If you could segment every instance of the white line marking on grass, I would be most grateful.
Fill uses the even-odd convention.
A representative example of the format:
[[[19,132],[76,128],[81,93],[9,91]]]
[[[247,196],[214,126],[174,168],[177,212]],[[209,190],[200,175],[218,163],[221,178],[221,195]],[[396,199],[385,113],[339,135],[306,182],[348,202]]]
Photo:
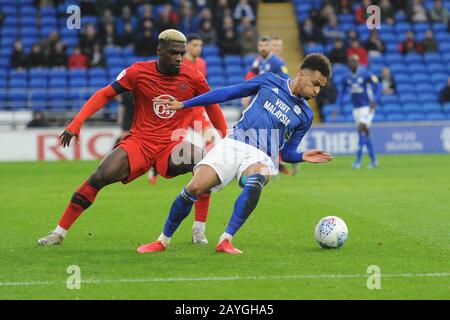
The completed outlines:
[[[155,278],[117,279],[81,280],[81,284],[99,284],[122,283],[137,283],[172,282],[184,282],[207,281],[242,281],[251,280],[255,281],[274,280],[284,280],[307,279],[331,279],[354,278],[367,278],[367,274],[318,274],[316,275],[313,274],[309,275],[299,275],[269,276],[243,276],[221,277],[181,278]],[[415,274],[411,273],[397,274],[382,274],[381,278],[421,278],[450,277],[450,272],[442,272],[440,273],[425,273]],[[65,282],[37,281],[26,281],[22,282],[0,282],[0,287],[17,286],[44,286],[65,284]]]

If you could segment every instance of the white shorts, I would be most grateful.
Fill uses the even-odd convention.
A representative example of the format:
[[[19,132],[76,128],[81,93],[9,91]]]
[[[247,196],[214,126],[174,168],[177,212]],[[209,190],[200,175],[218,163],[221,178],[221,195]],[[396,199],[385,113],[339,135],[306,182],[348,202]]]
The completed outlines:
[[[361,123],[367,125],[367,127],[370,127],[372,123],[374,116],[374,111],[371,111],[369,106],[363,106],[365,107],[354,108],[353,111],[353,116],[356,124],[360,124]]]
[[[243,172],[250,166],[257,163],[263,163],[267,165],[268,171],[268,175],[272,176],[275,172],[275,167],[271,158],[262,151],[250,145],[230,138],[224,138],[206,154],[206,155],[194,168],[194,174],[200,165],[207,165],[214,169],[218,176],[221,182],[221,184],[213,188],[212,191],[219,191],[225,187],[235,178],[239,181]]]

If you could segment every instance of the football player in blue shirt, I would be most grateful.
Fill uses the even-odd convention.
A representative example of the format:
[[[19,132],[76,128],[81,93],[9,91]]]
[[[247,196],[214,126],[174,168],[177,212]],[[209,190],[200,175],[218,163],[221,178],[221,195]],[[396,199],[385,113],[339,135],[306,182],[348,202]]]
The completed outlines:
[[[349,69],[343,78],[338,95],[336,105],[342,108],[342,101],[349,90],[351,94],[351,100],[354,108],[353,113],[354,119],[358,127],[359,141],[355,162],[353,164],[353,168],[358,169],[361,167],[361,160],[364,146],[366,146],[372,163],[368,167],[372,169],[378,166],[373,145],[370,136],[369,129],[374,117],[376,101],[379,99],[382,89],[381,85],[377,77],[359,64],[359,57],[356,55],[351,55],[348,60]]]
[[[239,84],[214,90],[184,102],[172,100],[156,99],[157,103],[165,104],[168,109],[176,110],[189,107],[209,105],[243,97],[255,95],[250,105],[228,135],[222,140],[195,166],[193,178],[177,197],[173,203],[162,233],[157,241],[138,247],[138,253],[164,251],[170,242],[172,236],[182,221],[189,213],[198,196],[207,191],[222,189],[236,178],[243,190],[235,202],[234,210],[226,230],[221,236],[215,251],[233,254],[243,253],[234,247],[231,240],[257,205],[263,188],[275,171],[279,152],[285,162],[298,162],[323,163],[333,160],[331,155],[317,149],[299,152],[298,147],[303,137],[313,122],[313,112],[306,101],[315,97],[331,76],[331,66],[329,61],[324,55],[316,53],[306,56],[294,80],[283,79],[269,72]]]

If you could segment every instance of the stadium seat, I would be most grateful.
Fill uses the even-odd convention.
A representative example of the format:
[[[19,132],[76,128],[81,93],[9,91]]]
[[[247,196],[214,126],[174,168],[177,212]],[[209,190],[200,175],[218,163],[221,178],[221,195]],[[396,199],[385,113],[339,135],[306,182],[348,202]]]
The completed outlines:
[[[241,66],[235,65],[227,65],[225,71],[228,76],[238,76],[242,78],[243,74],[243,70]]]
[[[93,78],[90,78],[88,82],[89,86],[89,87],[97,89],[104,87],[109,84],[109,82],[106,77],[97,77]]]
[[[208,77],[208,81],[211,86],[214,87],[222,87],[226,85],[226,84],[225,80],[223,76],[219,77],[217,76],[213,76],[215,77]]]
[[[52,88],[66,88],[67,86],[67,82],[66,78],[49,78],[49,87]]]
[[[224,71],[224,70],[221,65],[214,65],[212,66],[208,66],[207,72],[208,76],[219,76],[223,75]]]
[[[416,86],[416,91],[419,93],[430,93],[434,92],[434,86],[428,82],[423,82],[421,83],[417,83]]]
[[[445,115],[446,114],[444,114],[440,112],[431,112],[426,114],[426,119],[432,121],[436,121],[445,120],[447,119]]]
[[[409,113],[406,115],[406,119],[409,121],[422,121],[426,120],[426,115],[424,113],[418,112],[412,112],[414,113]]]
[[[69,82],[69,86],[72,88],[82,88],[87,86],[87,82],[86,78],[71,78]]]
[[[404,104],[409,103],[413,103],[417,102],[417,98],[416,94],[410,93],[404,93],[399,90],[400,94],[400,102]]]
[[[30,78],[29,85],[28,85],[30,89],[41,88],[39,89],[47,88],[47,82],[46,78]]]
[[[238,55],[225,55],[223,61],[225,66],[230,67],[228,66],[235,65],[240,66],[242,65],[241,61],[241,57]]]
[[[247,68],[252,65],[253,62],[256,57],[256,55],[252,54],[250,54],[245,56],[244,55],[244,59],[243,57],[245,67]]]
[[[436,74],[431,74],[431,79],[434,83],[435,84],[443,84],[447,83],[447,78],[448,80],[449,75],[445,73],[434,73]]]
[[[28,87],[27,80],[23,78],[22,79],[18,78],[19,79],[10,78],[9,83],[9,88],[14,89],[25,89]]]
[[[374,122],[382,122],[386,120],[386,118],[385,114],[379,111],[378,110],[375,114],[374,118]]]
[[[404,58],[404,62],[408,63],[421,63],[422,61],[422,56],[420,54],[414,53],[408,53],[410,54],[406,54]]]
[[[87,77],[87,71],[84,69],[70,69],[69,72],[69,78],[72,79],[76,79],[74,78],[81,79],[86,79]]]
[[[423,56],[423,58],[424,62],[429,63],[438,63],[442,62],[443,57],[438,53],[425,53]]]
[[[406,64],[400,63],[391,63],[389,67],[391,71],[391,73],[395,76],[396,73],[401,72],[405,72],[406,68]]]
[[[410,83],[402,83],[397,85],[397,90],[402,94],[408,93],[412,93],[416,90],[414,85]]]
[[[421,104],[417,103],[407,103],[403,105],[403,110],[406,112],[419,112],[423,109]]]
[[[19,109],[28,107],[27,106],[27,98],[25,94],[24,93],[23,89],[17,90],[18,89],[13,89],[8,92],[8,100],[7,104],[9,108]]]
[[[443,53],[448,53],[450,50],[450,42],[443,42],[439,44],[439,51]]]
[[[401,105],[397,103],[388,103],[390,104],[383,105],[383,111],[386,113],[394,113],[401,112],[402,110]]]
[[[206,62],[208,67],[213,66],[222,66],[222,58],[221,60],[220,56],[207,56],[209,57],[205,57],[205,62]]]
[[[402,113],[391,113],[386,115],[386,120],[389,121],[405,121],[406,119],[405,115]]]
[[[442,107],[442,108],[444,111],[445,112],[450,114],[450,102],[446,102],[448,103],[444,103]]]
[[[427,92],[423,93],[419,93],[419,101],[423,103],[432,102],[437,102],[438,100],[438,96],[435,94],[431,92]]]
[[[426,72],[426,69],[424,64],[422,63],[410,63],[412,64],[408,64],[408,69],[411,74],[415,73],[416,72],[422,72],[422,73]]]
[[[392,95],[382,95],[381,98],[381,104],[396,103],[398,102],[398,99],[396,95],[390,94]]]
[[[440,104],[438,103],[424,103],[423,106],[423,110],[427,112],[438,112],[442,109]]]
[[[202,52],[202,53],[204,57],[209,56],[216,56],[220,55],[220,51],[218,47],[214,45],[207,45],[203,47]]]
[[[32,79],[36,78],[41,79],[46,79],[48,71],[47,69],[37,68],[31,68],[28,73],[31,80]]]
[[[106,70],[103,68],[90,68],[92,69],[88,69],[88,74],[89,78],[105,78],[106,76]]]

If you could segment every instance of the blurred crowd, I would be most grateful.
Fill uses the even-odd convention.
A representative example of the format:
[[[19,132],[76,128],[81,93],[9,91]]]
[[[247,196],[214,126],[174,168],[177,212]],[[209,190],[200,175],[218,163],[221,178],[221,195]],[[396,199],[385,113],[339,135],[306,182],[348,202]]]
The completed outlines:
[[[223,54],[231,54],[246,55],[252,53],[257,53],[258,34],[256,28],[256,0],[226,0],[208,1],[204,0],[190,1],[186,0],[168,1],[119,0],[115,1],[106,1],[80,0],[81,17],[95,16],[97,21],[84,24],[79,34],[78,45],[73,48],[69,48],[60,37],[56,30],[47,37],[34,44],[30,52],[26,53],[20,40],[15,41],[13,51],[11,55],[11,66],[15,68],[50,67],[84,68],[104,66],[106,62],[102,52],[105,47],[129,47],[133,49],[136,56],[143,56],[147,57],[156,55],[157,37],[161,31],[171,28],[175,28],[187,35],[194,33],[199,34],[205,45],[217,45]],[[34,1],[37,7],[65,5],[65,1],[53,0]]]

